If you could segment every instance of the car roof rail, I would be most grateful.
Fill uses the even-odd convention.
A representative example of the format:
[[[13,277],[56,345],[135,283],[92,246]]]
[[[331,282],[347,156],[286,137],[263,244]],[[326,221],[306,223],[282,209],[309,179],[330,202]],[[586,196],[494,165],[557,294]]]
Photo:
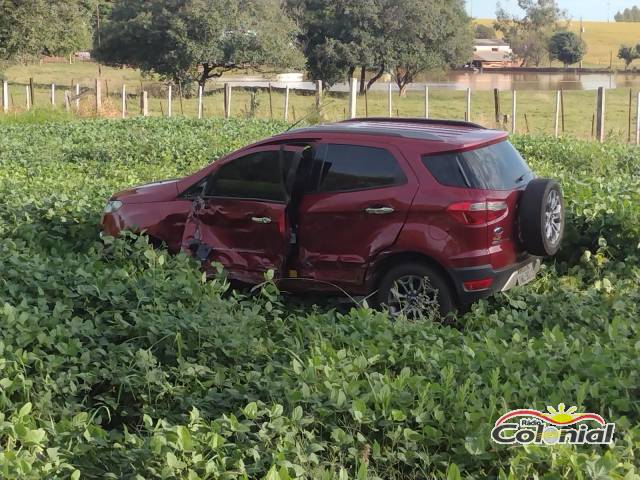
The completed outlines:
[[[463,127],[487,130],[487,128],[481,125],[471,122],[457,120],[437,119],[413,117],[370,117],[360,118],[361,117],[344,120],[337,123],[360,122],[378,122],[401,123],[411,124],[432,125],[442,125]]]

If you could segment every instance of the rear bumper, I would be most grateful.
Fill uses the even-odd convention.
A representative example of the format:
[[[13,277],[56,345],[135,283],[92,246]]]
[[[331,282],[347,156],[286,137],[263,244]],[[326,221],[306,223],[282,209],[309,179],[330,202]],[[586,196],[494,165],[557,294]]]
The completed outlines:
[[[470,304],[479,299],[488,297],[495,293],[508,290],[518,284],[518,274],[521,269],[529,264],[533,264],[534,274],[539,271],[541,263],[541,258],[533,256],[528,256],[518,262],[501,269],[496,270],[487,265],[464,268],[450,269],[449,272],[453,280],[455,286],[458,299],[461,304]],[[491,277],[492,283],[488,289],[470,291],[465,289],[464,284],[467,282],[486,279]]]

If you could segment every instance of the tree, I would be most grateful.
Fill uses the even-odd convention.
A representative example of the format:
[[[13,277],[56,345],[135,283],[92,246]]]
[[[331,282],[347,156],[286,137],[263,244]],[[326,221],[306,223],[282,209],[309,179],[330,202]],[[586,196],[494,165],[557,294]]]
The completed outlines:
[[[282,10],[279,0],[117,0],[99,32],[101,41],[94,50],[95,57],[106,64],[135,66],[146,72],[152,72],[174,81],[196,81],[203,87],[208,79],[219,77],[224,73],[235,69],[248,68],[262,70],[300,67],[304,65],[304,59],[294,40],[297,31],[294,23]]]
[[[474,38],[479,39],[496,39],[496,31],[489,26],[481,24],[476,24],[474,32]]]
[[[617,12],[614,16],[615,22],[640,22],[640,9],[638,6],[634,6],[630,8],[626,8],[621,12]]]
[[[288,9],[301,24],[300,42],[306,57],[310,75],[316,79],[322,80],[327,87],[353,77],[356,69],[360,69],[360,90],[362,94],[384,74],[386,68],[384,53],[384,45],[381,39],[384,32],[380,14],[387,0],[343,0],[339,2],[332,0],[290,0],[286,3]],[[374,75],[366,82],[366,69],[375,69]]]
[[[566,13],[558,7],[556,0],[518,0],[518,6],[525,12],[522,18],[511,15],[499,5],[496,14],[497,18],[494,24],[495,29],[502,32],[505,39],[511,47],[514,57],[520,60],[523,66],[532,65],[539,66],[548,56],[548,47],[551,36],[560,29],[560,23],[566,19]]]
[[[629,66],[632,62],[640,57],[640,43],[634,47],[628,46],[624,46],[624,45],[620,47],[618,52],[617,57],[625,61],[625,70],[627,70]]]
[[[427,69],[444,68],[453,65],[458,65],[468,61],[472,54],[472,35],[468,18],[462,0],[452,0],[445,2],[437,0],[415,0],[408,2],[401,0],[389,0],[383,13],[385,52],[386,62],[392,69],[395,80],[400,90],[400,95],[404,95],[408,84],[413,82],[417,74]]]
[[[571,64],[579,62],[584,56],[586,52],[586,45],[580,37],[574,33],[569,31],[561,31],[555,33],[551,38],[549,42],[549,53],[552,59],[557,59],[563,62],[566,69]]]
[[[31,0],[27,2],[19,0],[0,0],[0,59],[12,61],[25,61],[45,55],[52,56],[66,56],[80,49],[90,48],[91,43],[91,32],[90,19],[84,6],[77,1],[59,0]]]

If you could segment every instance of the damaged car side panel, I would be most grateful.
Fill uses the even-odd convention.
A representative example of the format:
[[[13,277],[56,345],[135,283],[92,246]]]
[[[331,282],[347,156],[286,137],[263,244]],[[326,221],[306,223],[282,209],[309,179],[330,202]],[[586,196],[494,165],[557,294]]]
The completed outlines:
[[[115,237],[124,229],[139,233],[143,231],[155,240],[165,242],[172,253],[177,253],[180,249],[186,220],[192,208],[192,202],[188,200],[182,200],[174,201],[147,203],[130,203],[127,207],[111,213],[103,215],[102,222],[104,233]]]
[[[182,241],[182,247],[203,263],[204,268],[209,269],[212,262],[217,262],[223,265],[230,278],[247,283],[259,283],[264,280],[264,273],[272,268],[277,274],[284,268],[288,246],[285,221],[286,204],[244,200],[208,198],[195,200],[187,221]]]

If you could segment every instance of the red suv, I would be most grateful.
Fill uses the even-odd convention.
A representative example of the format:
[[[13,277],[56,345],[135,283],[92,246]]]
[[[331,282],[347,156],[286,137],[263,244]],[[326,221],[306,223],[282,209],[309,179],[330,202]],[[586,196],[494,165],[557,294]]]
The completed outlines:
[[[261,141],[230,154],[186,178],[150,184],[117,193],[109,200],[102,221],[104,233],[114,236],[124,229],[146,232],[155,243],[165,243],[172,252],[189,251],[209,270],[213,261],[222,264],[231,280],[251,284],[263,282],[266,270],[273,270],[276,278],[288,291],[343,292],[356,296],[368,296],[371,303],[386,305],[391,313],[417,318],[431,307],[445,313],[477,299],[531,281],[540,267],[540,257],[557,253],[564,229],[563,195],[557,181],[536,178],[503,131],[490,130],[468,122],[421,119],[367,118],[297,129]]]

